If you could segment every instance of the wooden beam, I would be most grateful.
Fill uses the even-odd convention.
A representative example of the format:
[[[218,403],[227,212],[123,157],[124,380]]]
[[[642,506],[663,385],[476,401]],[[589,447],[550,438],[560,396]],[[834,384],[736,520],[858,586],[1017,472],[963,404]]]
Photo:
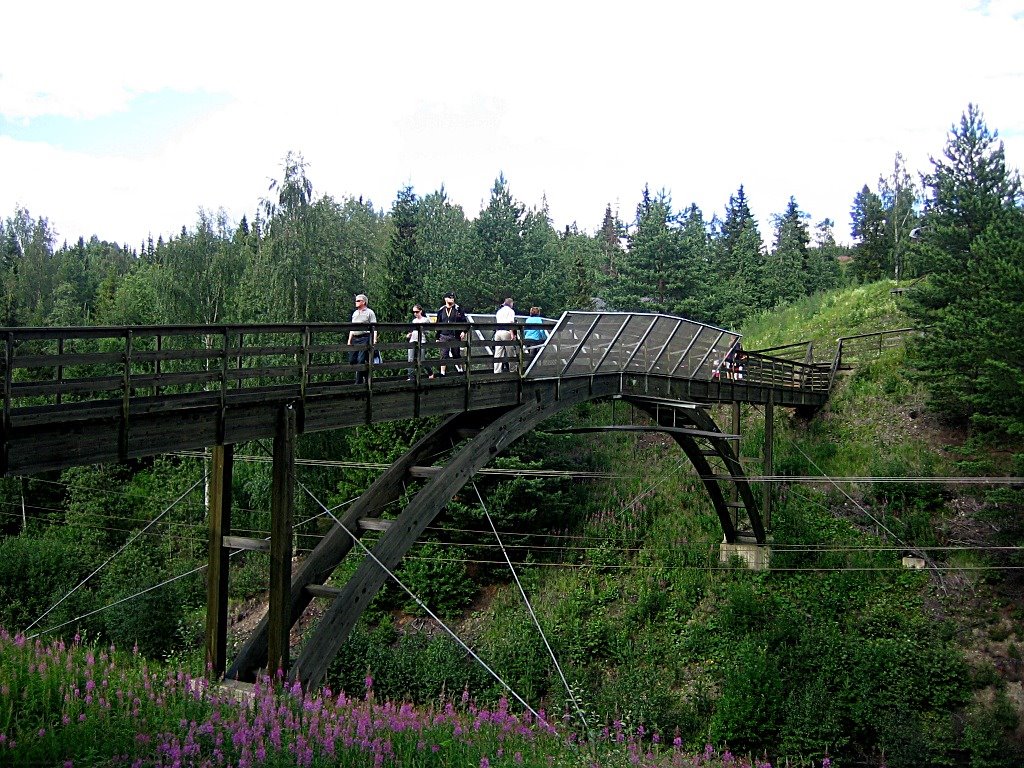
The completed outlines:
[[[220,678],[226,670],[226,650],[228,599],[228,550],[225,533],[231,529],[233,445],[217,445],[212,449],[208,518],[209,522],[207,585],[207,608],[205,646],[207,668],[212,679]]]
[[[731,404],[731,430],[733,434],[739,435],[741,428],[741,410],[739,401],[736,401]],[[743,505],[739,503],[739,488],[738,484],[734,482],[731,488],[730,501],[732,502],[731,506],[736,510],[733,522],[736,527],[739,528],[739,510]],[[735,454],[738,460],[740,454],[740,446],[737,441],[736,446]]]
[[[339,587],[335,587],[317,584],[306,585],[305,589],[311,596],[318,597],[335,598],[342,593],[342,589]]]
[[[670,426],[640,425],[606,425],[604,426],[594,426],[544,430],[545,434],[576,434],[615,431],[634,432],[654,432],[670,434],[678,434],[696,437],[703,437],[728,440],[740,440],[740,434],[730,434],[713,431]]]
[[[290,402],[281,409],[273,447],[271,511],[270,582],[268,617],[268,673],[273,676],[279,670],[287,673],[289,665],[289,639],[291,626],[289,604],[291,578],[292,528],[294,508],[294,457],[296,429],[296,410]]]
[[[391,527],[394,521],[389,519],[371,518],[360,518],[358,522],[359,528],[363,530],[380,531],[386,531]]]
[[[224,547],[229,549],[264,552],[270,552],[271,548],[271,542],[267,539],[258,539],[249,537],[233,536],[223,536],[223,543]]]
[[[773,464],[774,448],[774,406],[772,394],[769,392],[769,398],[765,405],[764,418],[764,433],[763,466],[762,471],[765,476],[772,476],[774,472]],[[763,503],[763,517],[766,530],[771,530],[772,500],[772,483],[764,483],[762,505]]]

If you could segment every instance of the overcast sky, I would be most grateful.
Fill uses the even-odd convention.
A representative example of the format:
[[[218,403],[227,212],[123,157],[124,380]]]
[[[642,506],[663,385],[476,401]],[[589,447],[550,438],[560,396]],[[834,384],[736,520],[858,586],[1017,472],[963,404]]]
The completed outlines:
[[[791,195],[814,222],[831,217],[840,242],[849,242],[849,212],[855,193],[891,170],[896,151],[903,154],[912,173],[929,169],[929,157],[941,155],[950,128],[973,101],[1003,140],[1011,167],[1024,167],[1024,0],[938,0],[627,2],[544,0],[444,2],[244,2],[180,0],[174,3],[33,0],[5,4],[0,42],[0,219],[12,216],[17,205],[49,221],[60,243],[92,235],[136,247],[146,238],[194,226],[199,208],[252,217],[289,150],[303,153],[316,196],[363,196],[385,210],[406,184],[422,196],[442,188],[475,219],[501,172],[515,198],[532,208],[547,200],[554,225],[594,232],[608,204],[631,221],[644,185],[670,192],[677,211],[695,201],[710,220],[742,184],[767,242],[771,216],[784,210]]]

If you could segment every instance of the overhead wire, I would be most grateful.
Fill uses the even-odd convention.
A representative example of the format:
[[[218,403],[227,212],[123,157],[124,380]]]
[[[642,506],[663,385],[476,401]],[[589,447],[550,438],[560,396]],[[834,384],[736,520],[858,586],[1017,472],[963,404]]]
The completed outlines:
[[[161,512],[140,531],[133,536],[99,566],[83,579],[53,605],[24,629],[25,634],[40,622],[44,618],[104,568],[153,525],[157,522],[180,501],[206,480],[206,474],[191,486]]]
[[[295,482],[321,507],[364,553],[369,558],[373,560],[379,568],[423,610],[462,648],[478,663],[507,691],[542,724],[551,727],[547,720],[541,715],[517,692],[501,677],[435,613],[392,572],[353,532],[349,530],[333,512],[329,509],[297,478]]]
[[[511,573],[526,607],[557,671],[568,696],[574,707],[589,741],[593,742],[593,736],[579,703],[546,636],[514,566],[507,552],[474,478],[470,479],[478,500],[506,562],[508,568]]]

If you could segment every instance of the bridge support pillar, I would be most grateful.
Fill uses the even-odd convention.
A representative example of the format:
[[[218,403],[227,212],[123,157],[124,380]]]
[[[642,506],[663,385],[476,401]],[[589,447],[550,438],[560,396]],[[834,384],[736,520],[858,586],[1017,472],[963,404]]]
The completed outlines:
[[[739,527],[740,514],[739,489],[734,482],[731,487],[730,498],[734,528]],[[741,409],[740,404],[737,400],[736,402],[731,403],[731,429],[733,435],[742,436],[741,415]],[[742,463],[740,444],[739,439],[735,444],[735,452],[737,460]]]
[[[734,543],[730,543],[724,539],[720,547],[720,563],[728,563],[733,557],[737,557],[745,564],[748,569],[760,571],[769,569],[771,550],[770,545],[759,545],[753,537],[739,536]]]
[[[770,391],[764,414],[764,441],[763,464],[763,475],[768,478],[774,474],[773,462],[774,448],[774,407],[772,394]],[[762,502],[763,506],[763,518],[765,529],[770,531],[771,527],[773,489],[773,483],[766,480],[763,484]]]
[[[224,536],[230,533],[231,523],[233,452],[233,445],[219,445],[212,448],[209,505],[209,545],[207,580],[207,608],[205,645],[207,666],[213,679],[221,678],[226,668],[226,648],[228,601],[228,575],[229,553],[223,542]]]
[[[271,509],[270,576],[268,618],[268,673],[272,676],[279,670],[287,673],[289,665],[290,597],[292,547],[292,527],[294,511],[294,460],[296,429],[296,411],[291,403],[281,409],[274,440],[272,474]]]

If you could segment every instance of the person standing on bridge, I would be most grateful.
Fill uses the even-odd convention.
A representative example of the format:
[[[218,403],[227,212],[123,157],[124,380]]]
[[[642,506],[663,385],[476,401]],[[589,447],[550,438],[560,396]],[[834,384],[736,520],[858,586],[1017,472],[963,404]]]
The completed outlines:
[[[407,359],[410,365],[407,377],[410,381],[414,380],[416,375],[416,364],[422,365],[425,357],[425,349],[423,345],[426,340],[423,329],[416,326],[430,322],[430,318],[423,311],[421,305],[417,304],[412,308],[413,316],[412,322],[414,327],[407,335],[407,340],[414,346],[409,347]],[[423,370],[428,374],[429,378],[433,378],[432,368],[427,367]]]
[[[525,351],[532,354],[536,349],[544,343],[549,333],[543,327],[529,328],[524,329],[523,336]],[[532,306],[529,312],[529,316],[525,322],[525,326],[540,326],[544,321],[540,314],[540,307]]]
[[[349,363],[361,366],[356,372],[356,384],[366,383],[367,377],[367,372],[365,367],[369,359],[369,346],[371,342],[375,345],[377,341],[376,318],[374,311],[367,306],[367,298],[365,294],[356,294],[355,299],[356,307],[352,314],[351,320],[352,324],[368,325],[366,330],[355,328],[349,331],[348,346],[365,346],[366,348],[349,352]]]
[[[451,344],[455,339],[464,340],[466,336],[465,331],[459,331],[452,328],[439,329],[437,341],[442,342],[440,372],[441,376],[445,376],[447,367],[445,361],[451,359],[461,359],[460,344]],[[444,305],[437,310],[436,323],[441,324],[468,323],[468,319],[464,311],[455,301],[455,292],[447,292],[444,297]],[[455,364],[456,370],[459,370],[458,365]]]
[[[514,359],[516,350],[505,343],[516,339],[516,332],[514,328],[502,328],[494,332],[494,374],[502,373],[503,366],[507,364],[509,371],[514,372],[518,369]],[[495,314],[495,322],[501,324],[511,324],[515,322],[515,312],[513,306],[513,298],[506,298]]]

